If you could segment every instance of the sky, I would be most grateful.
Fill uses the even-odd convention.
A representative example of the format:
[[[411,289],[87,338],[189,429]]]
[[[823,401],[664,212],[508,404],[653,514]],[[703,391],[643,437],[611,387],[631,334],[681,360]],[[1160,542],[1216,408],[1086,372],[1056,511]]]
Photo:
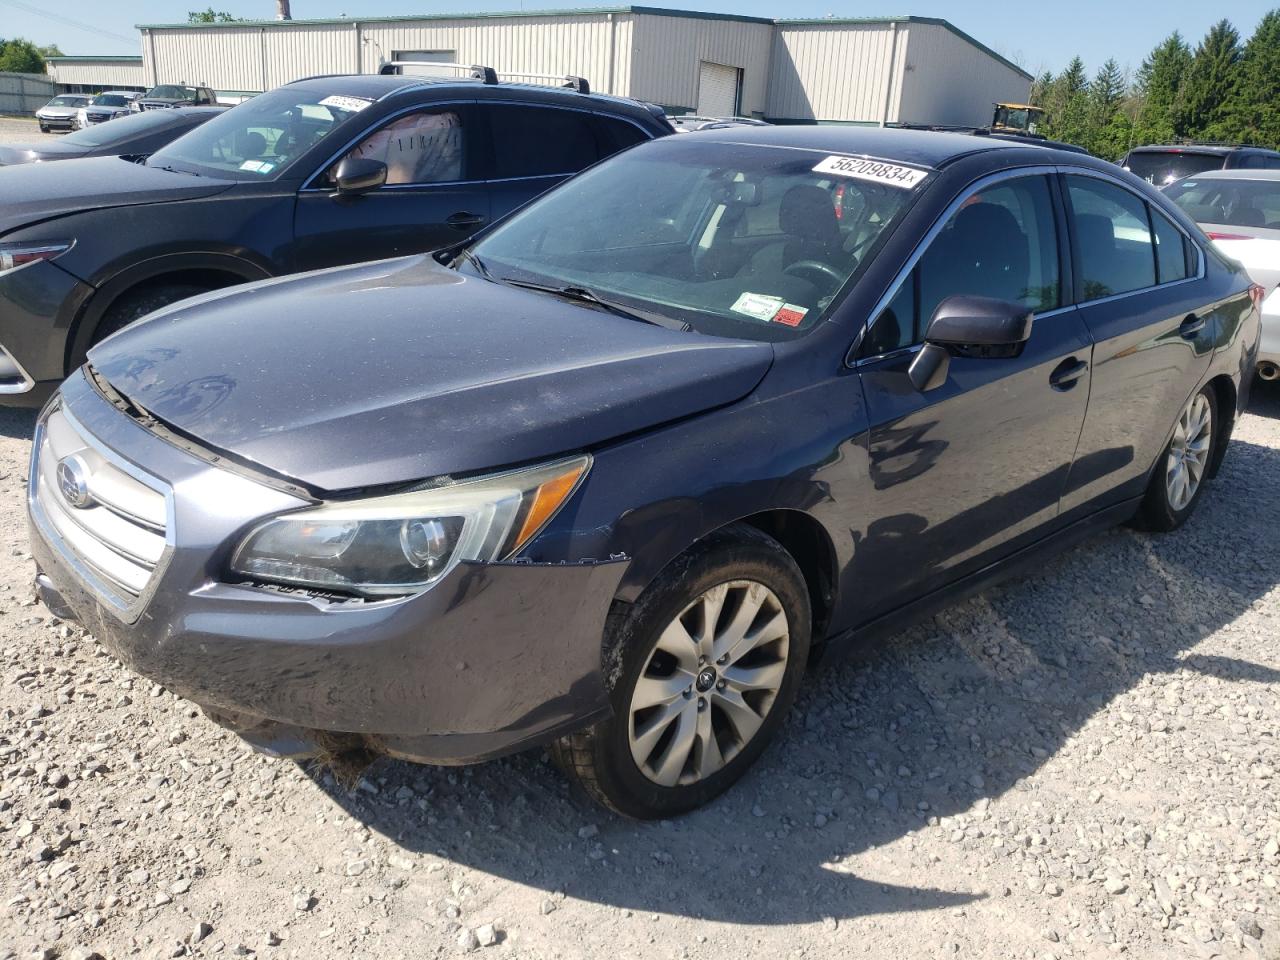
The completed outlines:
[[[1225,7],[1196,0],[1163,0],[1159,3],[1118,2],[1114,0],[1074,0],[1065,3],[987,2],[980,0],[887,0],[853,4],[819,0],[647,0],[648,4],[765,17],[881,16],[905,14],[944,18],[1034,74],[1060,70],[1073,55],[1080,54],[1091,74],[1110,56],[1133,71],[1156,44],[1176,28],[1194,47],[1216,19],[1227,16],[1246,39],[1264,13],[1280,0],[1235,0]],[[210,6],[206,0],[0,0],[0,37],[24,36],[40,45],[55,43],[68,55],[141,53],[136,24],[184,21],[188,10]],[[520,9],[520,0],[376,0],[372,3],[353,0],[292,0],[293,18],[487,12]],[[274,0],[221,0],[212,5],[241,18],[262,19],[274,17]],[[525,9],[625,5],[626,0],[523,0]]]

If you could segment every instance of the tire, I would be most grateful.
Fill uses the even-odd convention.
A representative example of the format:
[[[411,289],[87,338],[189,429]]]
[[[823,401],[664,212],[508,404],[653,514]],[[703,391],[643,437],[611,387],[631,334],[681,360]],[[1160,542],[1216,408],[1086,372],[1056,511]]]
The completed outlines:
[[[806,665],[810,643],[811,615],[806,583],[795,561],[775,540],[752,528],[736,525],[707,537],[667,567],[631,607],[612,616],[606,628],[606,668],[616,679],[609,691],[614,715],[594,726],[556,741],[551,752],[561,768],[595,800],[620,814],[637,819],[666,818],[699,808],[735,784],[770,742],[793,702]],[[701,660],[697,646],[708,608],[720,611]]]
[[[109,307],[95,330],[92,343],[95,344],[146,315],[180,300],[206,292],[208,288],[191,284],[165,284],[145,288],[124,294]]]
[[[49,127],[44,124],[39,124],[40,133],[45,134],[49,133]]]
[[[1207,483],[1209,469],[1216,455],[1219,435],[1218,407],[1215,392],[1208,385],[1191,397],[1180,413],[1173,435],[1157,462],[1142,503],[1133,523],[1141,529],[1157,532],[1171,531],[1181,526],[1193,513]],[[1188,426],[1193,435],[1188,443]]]

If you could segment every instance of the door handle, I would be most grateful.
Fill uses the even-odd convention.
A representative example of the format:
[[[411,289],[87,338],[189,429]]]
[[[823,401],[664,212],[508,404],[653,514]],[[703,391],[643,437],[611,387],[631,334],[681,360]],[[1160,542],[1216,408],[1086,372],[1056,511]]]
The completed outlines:
[[[455,213],[446,218],[446,224],[454,228],[463,229],[478,226],[485,222],[485,217],[464,211]]]
[[[1206,322],[1205,318],[1192,314],[1185,318],[1180,325],[1179,333],[1182,338],[1190,340],[1195,338],[1206,326]]]
[[[1072,357],[1065,360],[1056,367],[1050,377],[1050,384],[1053,389],[1064,391],[1072,388],[1089,369],[1089,363]]]

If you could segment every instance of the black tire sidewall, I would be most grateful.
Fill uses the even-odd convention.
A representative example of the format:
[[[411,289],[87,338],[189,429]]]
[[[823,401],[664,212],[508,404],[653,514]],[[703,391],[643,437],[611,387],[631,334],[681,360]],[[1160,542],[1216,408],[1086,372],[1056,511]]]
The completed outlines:
[[[107,310],[94,333],[93,344],[97,343],[149,314],[181,300],[207,292],[207,288],[190,284],[165,284],[144,289],[122,296]]]
[[[1143,507],[1143,525],[1149,529],[1161,531],[1169,531],[1180,527],[1193,513],[1208,483],[1210,466],[1216,457],[1220,431],[1219,413],[1216,393],[1207,385],[1189,399],[1188,404],[1198,396],[1204,396],[1209,404],[1211,420],[1210,427],[1210,443],[1205,466],[1199,485],[1188,504],[1180,510],[1175,510],[1169,502],[1166,477],[1169,454],[1173,443],[1172,435],[1162,450],[1154,471]],[[1186,408],[1179,409],[1179,419]]]
[[[730,787],[747,771],[771,741],[791,707],[804,674],[810,643],[811,619],[809,599],[803,576],[792,558],[770,537],[752,531],[714,535],[666,569],[615,629],[620,635],[610,638],[616,644],[618,675],[610,694],[614,715],[597,727],[591,741],[599,787],[614,808],[628,816],[647,819],[677,815],[703,805]],[[652,782],[638,769],[631,755],[628,733],[630,699],[634,685],[647,663],[659,632],[702,593],[723,582],[746,579],[762,583],[776,594],[788,618],[789,640],[787,668],[780,691],[765,721],[750,743],[719,772],[699,783],[668,788]]]

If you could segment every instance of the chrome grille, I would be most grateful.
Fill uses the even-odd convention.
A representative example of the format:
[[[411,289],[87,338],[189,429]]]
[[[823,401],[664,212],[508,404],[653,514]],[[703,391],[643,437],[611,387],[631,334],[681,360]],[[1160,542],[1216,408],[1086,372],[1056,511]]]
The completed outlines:
[[[55,409],[41,427],[32,466],[32,495],[33,513],[51,538],[87,572],[95,587],[122,606],[131,606],[147,588],[168,547],[169,499],[164,483],[114,460],[62,409]],[[68,468],[62,476],[59,469],[65,463]]]

